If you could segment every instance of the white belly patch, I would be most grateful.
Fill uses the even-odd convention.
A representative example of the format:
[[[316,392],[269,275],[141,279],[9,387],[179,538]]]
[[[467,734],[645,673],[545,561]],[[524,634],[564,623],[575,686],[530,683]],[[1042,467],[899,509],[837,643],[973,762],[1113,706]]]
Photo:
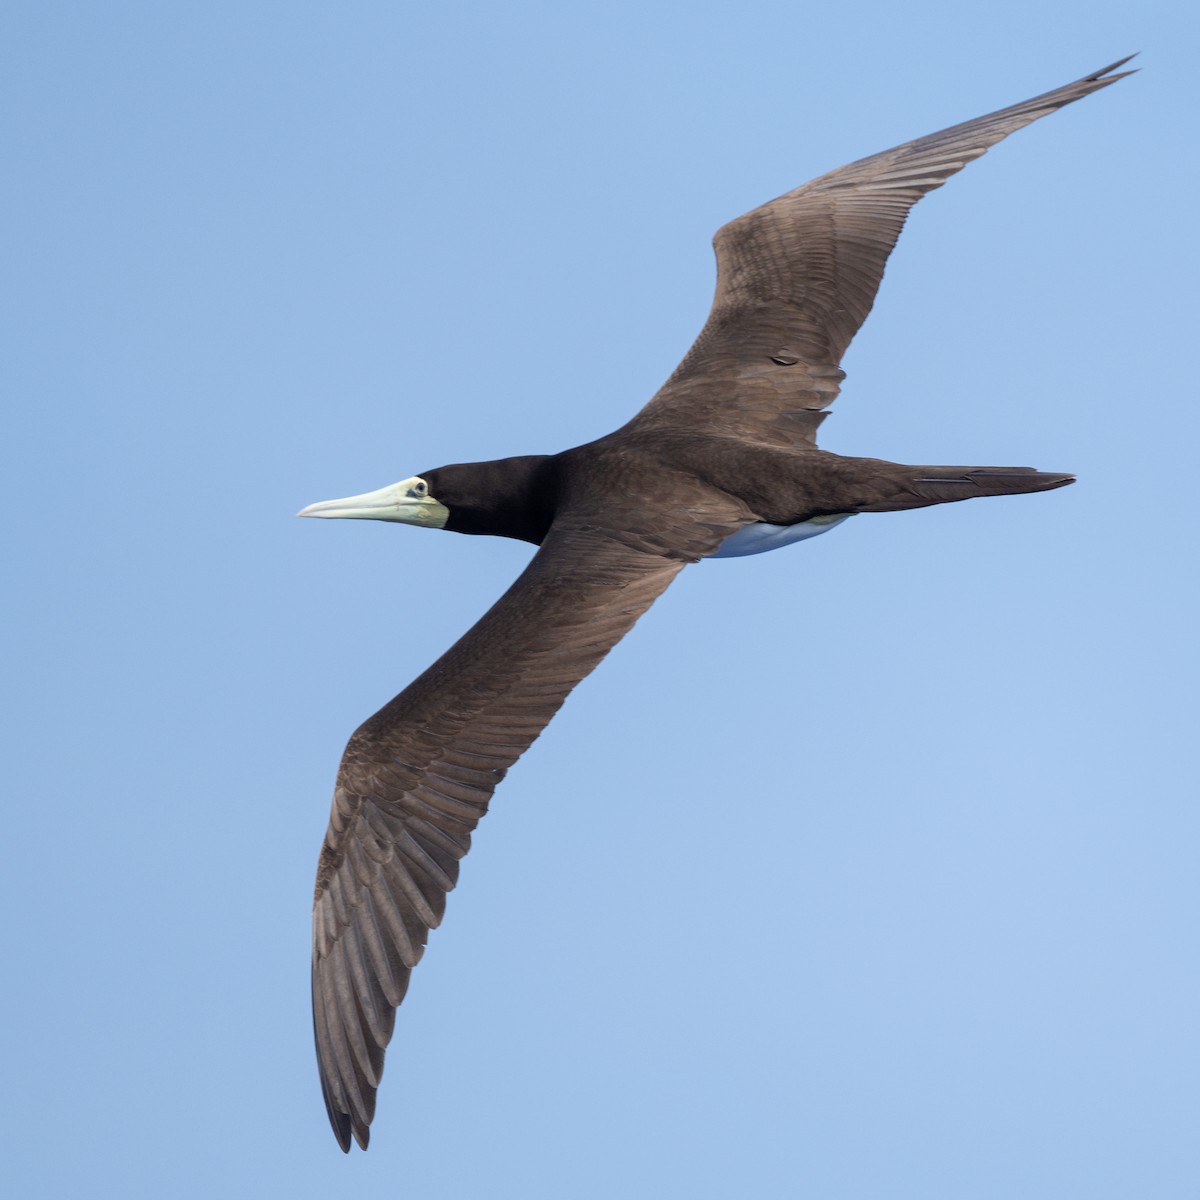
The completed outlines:
[[[711,558],[728,558],[745,556],[767,552],[826,533],[854,514],[846,513],[829,516],[821,516],[793,525],[788,526],[758,523],[747,526],[725,539],[717,551],[706,557]]]

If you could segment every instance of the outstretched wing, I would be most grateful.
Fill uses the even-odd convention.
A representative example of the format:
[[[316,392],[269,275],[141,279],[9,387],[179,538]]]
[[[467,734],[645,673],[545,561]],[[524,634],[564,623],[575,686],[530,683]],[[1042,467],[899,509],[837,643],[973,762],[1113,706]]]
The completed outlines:
[[[838,363],[872,307],[889,256],[911,208],[918,200],[1012,132],[1133,72],[1111,75],[1128,57],[1078,81],[1025,102],[930,135],[835,170],[726,224],[713,238],[719,273],[713,309],[697,341],[662,389],[634,419],[630,427],[693,430],[786,446],[815,442],[816,431],[844,376]]]
[[[365,1148],[393,1020],[430,929],[439,923],[473,830],[505,772],[542,731],[574,686],[592,670],[690,560],[711,551],[736,524],[722,525],[723,513],[711,514],[664,539],[678,548],[663,554],[663,538],[615,538],[595,529],[555,527],[523,574],[489,612],[434,665],[353,734],[339,770],[331,819],[320,858],[314,905],[313,992],[314,1028],[323,1090],[331,1124],[344,1151],[352,1135]]]

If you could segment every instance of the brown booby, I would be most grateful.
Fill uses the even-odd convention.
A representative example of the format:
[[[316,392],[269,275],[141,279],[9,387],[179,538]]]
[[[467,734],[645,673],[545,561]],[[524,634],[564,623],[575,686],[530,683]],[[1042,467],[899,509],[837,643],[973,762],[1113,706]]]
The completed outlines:
[[[693,347],[657,395],[627,425],[596,441],[561,453],[440,467],[364,495],[311,505],[300,516],[366,518],[521,539],[541,547],[511,588],[448,652],[352,735],[340,766],[315,889],[312,979],[315,1038],[325,1104],[338,1142],[348,1152],[352,1136],[365,1150],[394,1017],[431,928],[439,924],[473,831],[505,773],[544,728],[564,701],[686,565],[704,558],[758,553],[828,531],[853,514],[902,510],[976,497],[1042,491],[1071,483],[1073,475],[1018,467],[909,466],[877,459],[844,457],[816,448],[816,432],[844,377],[838,362],[867,315],[908,212],[920,198],[1014,131],[1133,72],[1113,74],[1128,58],[1055,91],[842,167],[732,221],[714,236],[718,275],[712,312]]]

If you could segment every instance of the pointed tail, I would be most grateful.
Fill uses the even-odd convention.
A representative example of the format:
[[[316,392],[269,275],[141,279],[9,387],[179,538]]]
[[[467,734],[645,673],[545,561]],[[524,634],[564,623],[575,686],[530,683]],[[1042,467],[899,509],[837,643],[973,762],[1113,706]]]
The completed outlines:
[[[1041,472],[1031,468],[1009,467],[920,466],[904,468],[895,493],[856,511],[873,512],[896,511],[986,496],[1017,494],[1049,490],[1074,483],[1074,474]]]

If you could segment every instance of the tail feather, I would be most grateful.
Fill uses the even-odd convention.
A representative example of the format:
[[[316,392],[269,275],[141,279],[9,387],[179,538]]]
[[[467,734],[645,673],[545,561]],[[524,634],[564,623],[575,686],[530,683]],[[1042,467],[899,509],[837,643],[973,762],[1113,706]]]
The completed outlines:
[[[1029,493],[1055,489],[1075,482],[1074,474],[1057,472],[1040,472],[1032,468],[1010,467],[921,466],[905,468],[896,492],[858,511],[895,511],[969,499],[977,497]]]

